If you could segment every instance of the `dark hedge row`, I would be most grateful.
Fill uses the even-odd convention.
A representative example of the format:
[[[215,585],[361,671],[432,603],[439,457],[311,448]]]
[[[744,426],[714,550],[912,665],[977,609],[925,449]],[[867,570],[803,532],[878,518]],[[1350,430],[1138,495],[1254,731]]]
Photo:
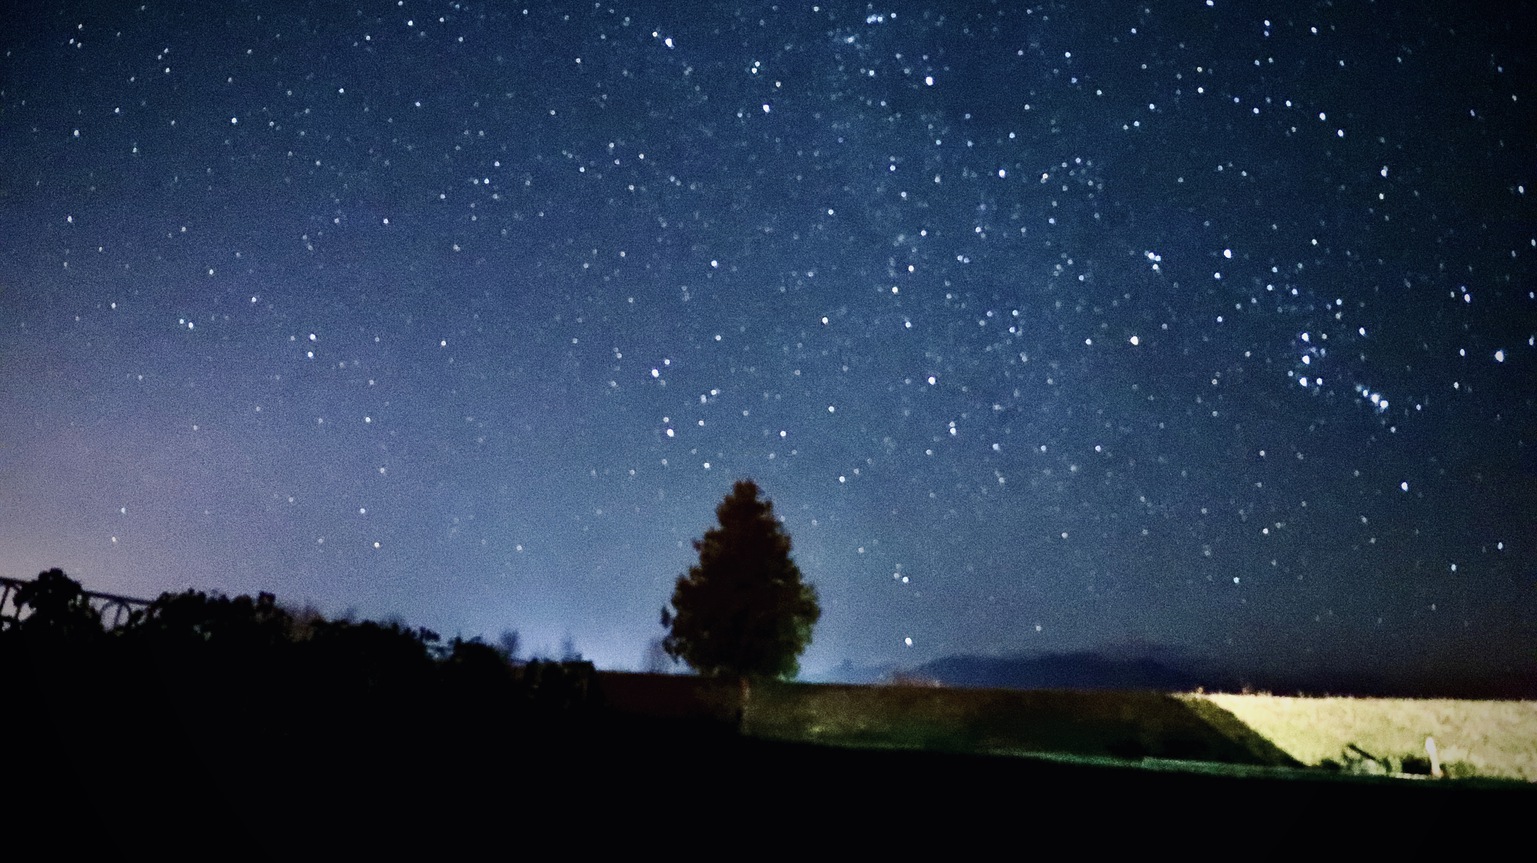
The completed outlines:
[[[206,748],[240,746],[273,752],[288,747],[317,753],[349,752],[366,759],[422,747],[420,737],[438,735],[480,744],[541,726],[567,728],[593,719],[599,706],[590,662],[515,662],[479,640],[442,640],[433,632],[392,622],[333,620],[288,612],[270,595],[229,597],[197,591],[163,595],[116,628],[103,627],[80,586],[56,569],[17,590],[16,615],[0,619],[0,656],[20,719],[10,727],[48,738],[63,730],[74,746],[102,740],[132,751],[153,743],[194,742]]]

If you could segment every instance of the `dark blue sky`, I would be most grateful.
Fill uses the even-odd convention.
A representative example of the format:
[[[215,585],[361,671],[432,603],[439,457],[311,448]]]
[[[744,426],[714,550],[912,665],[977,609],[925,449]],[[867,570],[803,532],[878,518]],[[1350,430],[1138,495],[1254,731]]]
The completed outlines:
[[[19,578],[59,565],[89,588],[148,596],[189,587],[254,592],[471,635],[517,627],[530,648],[552,650],[566,633],[600,666],[637,667],[673,585],[734,479],[753,477],[776,504],[825,610],[803,668],[984,653],[1159,645],[1242,667],[1471,672],[1537,668],[1537,254],[1534,48],[1524,15],[1436,3],[991,3],[573,4],[401,3],[25,3],[0,41],[0,570]]]

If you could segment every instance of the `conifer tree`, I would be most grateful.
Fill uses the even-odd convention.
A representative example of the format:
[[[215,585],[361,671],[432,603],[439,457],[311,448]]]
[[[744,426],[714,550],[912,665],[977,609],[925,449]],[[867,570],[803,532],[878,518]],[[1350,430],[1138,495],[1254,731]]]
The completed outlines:
[[[719,524],[693,543],[700,561],[678,578],[670,605],[662,610],[662,625],[669,630],[662,644],[667,654],[710,676],[735,676],[742,680],[745,694],[747,680],[755,678],[790,678],[799,671],[798,658],[811,641],[812,628],[821,615],[815,588],[805,583],[790,554],[791,542],[767,499],[759,500],[760,488],[750,480],[740,480],[716,510]]]

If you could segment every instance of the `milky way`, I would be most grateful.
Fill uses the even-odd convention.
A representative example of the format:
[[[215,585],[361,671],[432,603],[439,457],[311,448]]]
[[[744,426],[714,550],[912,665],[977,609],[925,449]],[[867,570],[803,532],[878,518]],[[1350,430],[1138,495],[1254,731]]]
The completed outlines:
[[[825,611],[803,667],[920,661],[948,654],[1157,647],[1249,667],[1492,671],[1531,668],[1537,635],[1537,342],[1534,83],[1529,22],[1459,4],[1044,3],[690,5],[402,3],[324,4],[27,4],[0,39],[0,565],[13,578],[60,565],[89,588],[147,596],[193,586],[388,616],[466,636],[517,628],[535,652],[569,637],[601,666],[638,667],[672,586],[735,478],[753,477],[775,503]]]

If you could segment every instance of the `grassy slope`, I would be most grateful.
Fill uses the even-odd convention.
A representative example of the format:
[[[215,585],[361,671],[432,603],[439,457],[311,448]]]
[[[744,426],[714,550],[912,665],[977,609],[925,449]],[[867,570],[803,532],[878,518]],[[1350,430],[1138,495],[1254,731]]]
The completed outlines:
[[[1044,752],[1083,756],[1138,759],[1146,756],[1257,765],[1295,764],[1282,752],[1229,718],[1230,729],[1213,723],[1211,714],[1223,712],[1158,693],[1041,691],[777,684],[755,690],[747,724],[752,734],[780,739],[963,752]]]
[[[1148,692],[1034,691],[790,683],[764,683],[754,687],[745,723],[747,733],[762,739],[956,753],[1037,753],[1136,761],[1145,758],[1275,767],[1320,765],[1324,760],[1344,761],[1350,744],[1384,760],[1425,759],[1425,736],[1435,736],[1441,761],[1452,777],[1472,775],[1537,782],[1537,702],[1344,698],[1295,698],[1260,695],[1176,695]],[[697,678],[606,673],[602,685],[610,703],[621,711],[657,717],[708,719],[735,727],[736,683]]]
[[[1340,761],[1351,744],[1380,758],[1425,758],[1425,737],[1434,736],[1443,766],[1461,763],[1479,775],[1537,782],[1537,702],[1326,697],[1320,698],[1261,695],[1206,694],[1181,696],[1188,701],[1205,701],[1224,709],[1297,760],[1308,765],[1317,765],[1328,759]]]

